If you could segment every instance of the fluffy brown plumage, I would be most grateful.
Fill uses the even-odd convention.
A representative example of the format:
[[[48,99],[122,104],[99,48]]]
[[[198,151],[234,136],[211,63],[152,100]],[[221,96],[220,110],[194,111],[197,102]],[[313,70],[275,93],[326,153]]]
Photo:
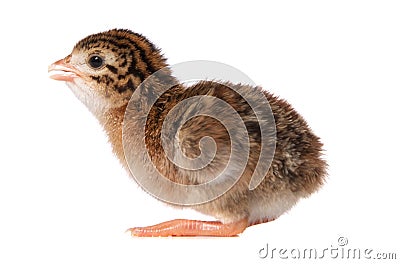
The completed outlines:
[[[211,180],[227,163],[231,146],[227,129],[213,118],[202,115],[176,125],[182,128],[178,132],[179,145],[185,155],[194,158],[200,155],[199,141],[205,136],[210,136],[214,139],[217,149],[214,160],[205,168],[199,172],[190,172],[181,169],[170,161],[164,153],[161,142],[162,126],[168,112],[185,99],[195,96],[205,96],[218,98],[230,104],[240,116],[246,127],[249,137],[250,153],[245,170],[240,178],[232,188],[221,196],[209,202],[190,206],[196,210],[215,217],[221,222],[208,222],[185,220],[176,220],[160,224],[153,227],[131,229],[133,235],[143,236],[196,235],[231,236],[242,232],[247,226],[275,219],[290,208],[302,197],[306,197],[317,190],[323,184],[326,171],[326,163],[321,157],[322,145],[318,137],[314,135],[303,118],[285,101],[274,96],[258,87],[237,84],[202,81],[189,87],[177,84],[159,97],[146,117],[145,141],[151,159],[161,174],[178,183],[192,185],[197,185]],[[124,135],[132,142],[141,140],[136,134],[139,119],[145,114],[140,111],[165,83],[177,83],[167,67],[166,61],[157,48],[143,36],[127,30],[112,30],[89,36],[77,43],[70,55],[50,66],[54,79],[66,81],[70,88],[98,119],[103,126],[113,147],[114,152],[126,169],[130,173],[124,151],[122,134],[123,126],[126,121]],[[249,183],[260,154],[261,143],[260,122],[265,122],[268,128],[274,125],[271,120],[259,121],[248,103],[236,91],[242,91],[255,100],[263,100],[256,91],[261,91],[269,103],[275,120],[276,138],[271,144],[275,144],[275,154],[267,174],[255,190],[249,190]],[[146,96],[140,99],[140,105],[135,106],[136,115],[130,120],[124,121],[124,116],[129,100],[134,92],[145,79],[163,68],[163,78],[142,88],[146,92]],[[196,105],[189,105],[186,109],[181,109],[177,116],[183,116],[191,111],[195,111]],[[226,122],[231,122],[228,116]]]

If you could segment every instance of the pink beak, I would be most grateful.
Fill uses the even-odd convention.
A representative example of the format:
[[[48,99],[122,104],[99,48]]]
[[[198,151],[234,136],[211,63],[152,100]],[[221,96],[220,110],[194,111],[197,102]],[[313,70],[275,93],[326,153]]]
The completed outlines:
[[[71,56],[70,55],[65,58],[57,61],[52,64],[48,67],[48,71],[51,75],[49,77],[55,80],[70,82],[74,82],[74,79],[79,77],[79,71],[74,67],[70,64],[70,60]]]

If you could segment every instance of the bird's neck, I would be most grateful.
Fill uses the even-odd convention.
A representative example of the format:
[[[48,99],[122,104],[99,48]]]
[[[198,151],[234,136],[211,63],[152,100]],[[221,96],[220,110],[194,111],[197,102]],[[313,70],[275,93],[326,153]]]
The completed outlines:
[[[118,108],[113,108],[108,110],[104,115],[102,119],[99,119],[100,123],[102,124],[111,144],[114,153],[118,158],[123,166],[127,168],[126,160],[125,159],[123,146],[122,139],[123,124],[124,116],[127,105],[125,105]]]

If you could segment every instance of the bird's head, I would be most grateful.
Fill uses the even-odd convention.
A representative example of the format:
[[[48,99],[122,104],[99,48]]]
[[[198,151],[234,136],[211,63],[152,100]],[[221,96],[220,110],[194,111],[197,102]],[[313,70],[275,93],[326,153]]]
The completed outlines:
[[[65,81],[77,97],[98,117],[111,108],[115,108],[122,107],[127,104],[134,90],[149,76],[158,70],[167,66],[165,60],[158,49],[149,41],[141,35],[128,30],[113,29],[112,30],[88,36],[77,43],[70,54],[63,59],[57,61],[49,66],[50,77],[56,80]]]

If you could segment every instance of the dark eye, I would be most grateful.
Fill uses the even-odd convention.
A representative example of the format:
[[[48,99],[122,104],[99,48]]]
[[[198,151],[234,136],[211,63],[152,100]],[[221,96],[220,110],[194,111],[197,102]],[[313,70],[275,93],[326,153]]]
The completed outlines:
[[[97,69],[103,66],[104,62],[103,58],[97,55],[92,55],[90,58],[89,56],[88,63],[93,69]]]

